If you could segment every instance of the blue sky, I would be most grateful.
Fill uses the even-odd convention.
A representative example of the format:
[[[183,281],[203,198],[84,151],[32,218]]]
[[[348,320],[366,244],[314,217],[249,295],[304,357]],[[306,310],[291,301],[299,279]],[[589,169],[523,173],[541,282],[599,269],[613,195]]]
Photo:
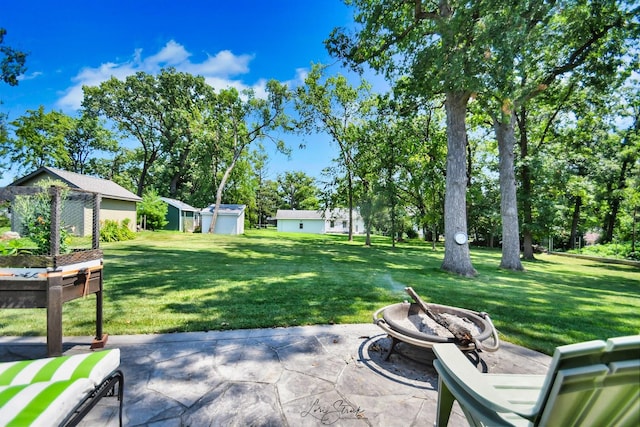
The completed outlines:
[[[339,0],[263,0],[211,1],[139,0],[102,2],[80,1],[5,1],[0,12],[0,26],[8,31],[3,44],[27,53],[27,71],[16,88],[0,83],[0,111],[9,115],[9,122],[42,104],[46,111],[59,110],[74,116],[82,100],[82,85],[96,85],[112,76],[123,78],[138,71],[156,74],[162,67],[173,66],[178,70],[204,76],[211,85],[218,89],[230,86],[253,89],[259,94],[268,78],[296,85],[303,79],[312,62],[334,63],[322,44],[334,27],[351,25],[353,13]],[[307,149],[298,150],[301,136],[294,135],[285,137],[294,150],[290,161],[281,154],[272,154],[268,168],[273,178],[284,171],[300,170],[317,177],[323,167],[329,166],[336,148],[328,136],[320,135],[307,139]],[[5,185],[16,178],[16,170],[4,171],[0,185]],[[336,64],[331,71],[337,73],[347,73]]]

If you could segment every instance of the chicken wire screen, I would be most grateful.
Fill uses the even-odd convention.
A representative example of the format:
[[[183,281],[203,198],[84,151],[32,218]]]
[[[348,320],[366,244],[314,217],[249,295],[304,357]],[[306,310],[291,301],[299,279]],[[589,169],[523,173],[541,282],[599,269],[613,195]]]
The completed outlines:
[[[4,187],[0,192],[3,208],[0,212],[0,216],[5,216],[4,222],[10,224],[14,237],[17,232],[20,238],[21,251],[28,251],[35,255],[57,255],[79,250],[96,249],[99,235],[94,239],[93,232],[99,233],[98,222],[100,195],[62,187]]]

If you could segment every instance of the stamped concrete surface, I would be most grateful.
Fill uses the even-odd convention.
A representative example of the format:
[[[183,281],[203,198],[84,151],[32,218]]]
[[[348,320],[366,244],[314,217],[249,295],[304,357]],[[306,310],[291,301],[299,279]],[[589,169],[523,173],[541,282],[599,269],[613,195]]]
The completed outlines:
[[[153,335],[110,336],[106,348],[121,348],[121,368],[125,376],[123,425],[128,426],[322,426],[432,426],[435,420],[437,396],[437,375],[430,362],[432,351],[398,344],[389,359],[384,360],[392,341],[374,324],[354,324]],[[496,353],[481,352],[478,368],[497,373],[545,373],[550,361],[548,356],[503,342]],[[44,337],[0,337],[0,361],[45,357],[46,347]],[[117,426],[117,400],[108,396],[82,421],[81,426]],[[89,351],[90,337],[65,337],[64,347],[65,355]],[[468,425],[456,403],[449,426]]]

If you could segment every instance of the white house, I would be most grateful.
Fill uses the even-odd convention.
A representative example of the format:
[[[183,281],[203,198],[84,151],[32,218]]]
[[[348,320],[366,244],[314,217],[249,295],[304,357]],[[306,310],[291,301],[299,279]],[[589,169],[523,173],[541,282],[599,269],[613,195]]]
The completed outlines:
[[[349,209],[337,209],[337,210],[325,212],[325,229],[326,233],[348,233],[349,229]],[[365,234],[366,230],[365,231],[364,221],[358,210],[353,210],[353,234]]]
[[[349,229],[349,218],[347,209],[338,209],[334,211],[327,211],[323,212],[314,210],[282,210],[278,210],[275,218],[277,222],[277,230],[283,232],[298,232],[318,234],[331,233],[348,233]],[[364,222],[358,211],[353,211],[353,230],[354,234],[365,234]]]
[[[215,227],[214,234],[225,234],[236,235],[244,233],[245,209],[246,205],[234,204],[220,204]],[[202,233],[208,233],[211,225],[215,208],[215,204],[213,204],[200,211]]]
[[[278,210],[275,218],[277,222],[277,231],[282,232],[297,232],[319,234],[325,234],[325,221],[321,212],[313,210]]]

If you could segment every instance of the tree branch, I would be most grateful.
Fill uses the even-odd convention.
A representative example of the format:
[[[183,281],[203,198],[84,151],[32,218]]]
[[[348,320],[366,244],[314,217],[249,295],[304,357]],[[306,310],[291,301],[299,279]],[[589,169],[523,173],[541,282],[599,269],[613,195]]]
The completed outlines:
[[[605,26],[598,31],[591,31],[591,37],[575,50],[571,54],[565,63],[552,68],[547,74],[536,86],[532,91],[524,95],[518,102],[522,103],[526,102],[543,91],[559,76],[575,69],[584,63],[596,44],[606,36],[611,29],[622,27],[624,21],[622,17],[618,17],[615,21]]]
[[[365,55],[358,56],[359,46],[353,46],[349,52],[348,56],[358,64],[361,64],[385,52],[392,46],[404,40],[422,21],[430,19],[434,20],[440,18],[440,15],[434,11],[430,12],[423,10],[421,0],[414,0],[414,15],[412,23],[399,34],[391,34],[387,39],[380,47]]]

